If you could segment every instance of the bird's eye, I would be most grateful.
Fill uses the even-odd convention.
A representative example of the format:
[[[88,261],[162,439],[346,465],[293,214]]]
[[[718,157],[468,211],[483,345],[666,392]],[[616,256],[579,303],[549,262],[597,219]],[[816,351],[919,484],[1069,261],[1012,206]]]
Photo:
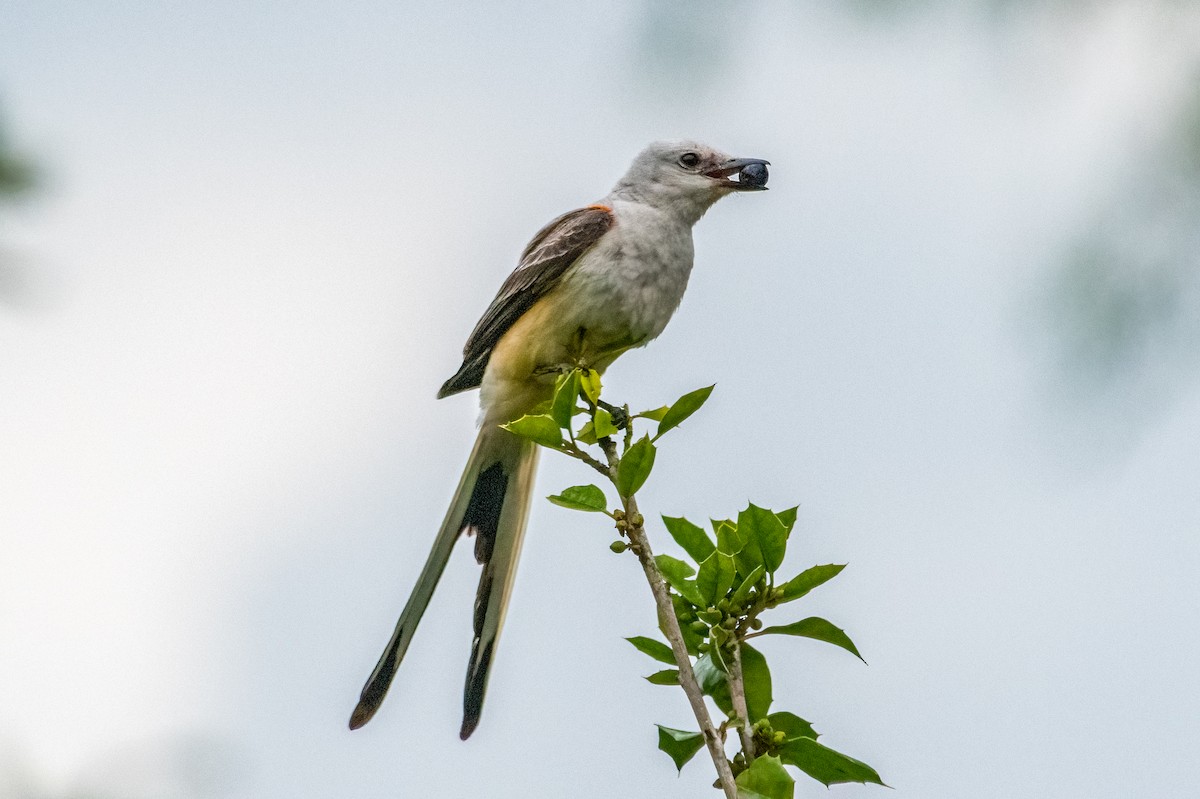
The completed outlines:
[[[698,154],[693,152],[686,152],[679,159],[679,163],[686,168],[694,168],[699,164],[700,158]]]

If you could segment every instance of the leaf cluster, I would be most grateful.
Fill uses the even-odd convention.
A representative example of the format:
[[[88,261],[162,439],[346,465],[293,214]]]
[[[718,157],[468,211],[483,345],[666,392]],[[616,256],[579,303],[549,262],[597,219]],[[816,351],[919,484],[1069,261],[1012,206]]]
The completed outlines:
[[[791,635],[830,643],[862,658],[857,648],[844,631],[823,618],[809,617],[786,625],[763,627],[762,614],[797,600],[838,575],[845,566],[835,564],[815,565],[784,581],[778,576],[796,520],[796,508],[776,512],[750,504],[733,519],[711,521],[712,533],[682,517],[662,517],[667,531],[695,564],[666,555],[657,556],[659,567],[672,589],[674,608],[702,690],[725,715],[725,730],[747,730],[753,744],[734,757],[733,767],[741,788],[745,782],[757,786],[746,795],[791,796],[791,779],[781,765],[792,765],[826,785],[843,782],[882,783],[875,769],[816,741],[819,736],[809,722],[788,711],[771,712],[773,697],[771,673],[765,656],[746,641],[761,635]],[[680,768],[704,745],[700,733],[660,727],[659,746]],[[662,662],[674,663],[669,647],[654,638],[638,637],[627,640],[642,652]],[[733,695],[742,692],[745,719],[738,714]],[[671,684],[664,672],[658,672],[650,682]],[[740,675],[734,673],[735,660],[740,661]]]
[[[833,644],[862,659],[856,646],[843,630],[823,618],[811,616],[789,623],[765,627],[763,614],[799,600],[843,571],[843,564],[815,565],[787,579],[780,574],[797,517],[797,508],[775,511],[750,504],[734,518],[710,521],[711,532],[683,517],[661,517],[667,532],[686,554],[686,560],[660,553],[652,562],[668,586],[670,602],[688,657],[684,664],[669,644],[657,638],[636,636],[626,639],[641,652],[665,666],[645,678],[655,685],[679,685],[681,668],[690,667],[703,694],[725,715],[718,732],[724,739],[733,731],[742,746],[731,764],[740,797],[792,798],[794,781],[785,766],[792,766],[824,784],[851,782],[884,784],[875,769],[818,742],[819,735],[808,721],[788,711],[774,711],[771,673],[764,655],[747,641],[761,635],[789,635]],[[698,411],[712,392],[712,386],[688,393],[671,405],[637,413],[601,401],[599,375],[592,369],[573,369],[558,376],[553,399],[538,411],[506,425],[506,429],[585,462],[602,474],[615,489],[621,506],[610,510],[606,492],[596,485],[575,485],[548,499],[555,504],[580,511],[602,513],[613,519],[622,539],[634,526],[640,530],[645,522],[632,499],[652,473],[659,439]],[[706,744],[702,733],[658,725],[658,745],[680,769]],[[657,424],[655,433],[634,437],[635,420]],[[638,546],[619,539],[610,546],[617,553]],[[588,452],[591,445],[599,445],[603,459]],[[667,634],[661,611],[659,630]]]

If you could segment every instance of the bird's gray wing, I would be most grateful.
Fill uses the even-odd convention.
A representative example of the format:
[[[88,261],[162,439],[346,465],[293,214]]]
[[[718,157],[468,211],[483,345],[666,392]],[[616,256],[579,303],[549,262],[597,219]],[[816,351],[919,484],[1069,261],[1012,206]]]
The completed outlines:
[[[498,293],[473,330],[463,350],[463,362],[456,374],[444,383],[437,395],[441,398],[479,386],[492,351],[499,340],[533,304],[556,286],[563,275],[576,260],[594,245],[615,224],[611,208],[601,205],[593,205],[566,213],[551,222],[539,231],[526,247],[516,268],[505,281]]]

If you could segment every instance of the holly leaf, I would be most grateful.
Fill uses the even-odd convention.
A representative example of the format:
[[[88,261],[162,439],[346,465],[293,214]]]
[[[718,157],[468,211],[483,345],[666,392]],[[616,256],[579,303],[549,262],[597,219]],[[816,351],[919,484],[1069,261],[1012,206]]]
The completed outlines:
[[[762,559],[762,563],[768,573],[774,573],[782,563],[786,549],[787,537],[787,530],[776,514],[769,510],[749,504],[746,510],[739,513],[737,525],[737,530],[740,537],[747,542],[747,546],[756,545]]]
[[[784,767],[780,757],[760,756],[753,761],[750,766],[736,778],[739,799],[794,799],[794,780]]]
[[[560,449],[562,445],[562,438],[559,426],[555,419],[549,415],[526,415],[512,422],[500,426],[516,435],[533,441],[541,445],[556,449]]]
[[[585,444],[592,445],[596,444],[598,440],[594,430],[594,425],[592,421],[588,419],[576,434],[576,440]]]
[[[701,733],[675,729],[656,724],[659,732],[658,748],[670,756],[679,771],[704,745],[704,738]]]
[[[643,636],[636,636],[625,639],[641,652],[660,662],[671,665],[676,663],[672,649],[666,644],[658,640]]]
[[[757,634],[783,634],[809,638],[833,644],[849,651],[865,663],[865,661],[851,640],[842,630],[826,620],[818,617],[810,617],[788,625],[767,627]]]
[[[751,723],[767,715],[772,699],[772,679],[765,657],[757,650],[746,644],[741,644],[743,678],[748,716]]]
[[[659,423],[658,429],[655,440],[684,421],[699,409],[705,403],[715,386],[708,386],[688,393],[678,399],[667,411]]]
[[[552,503],[566,508],[588,512],[607,513],[607,501],[603,492],[599,487],[590,484],[581,486],[575,486],[565,489],[561,494],[549,496],[548,500]]]
[[[736,568],[732,556],[714,550],[707,558],[700,563],[695,582],[698,590],[707,605],[712,605],[725,596],[732,587],[736,576]]]
[[[656,449],[648,437],[644,436],[627,449],[621,458],[618,466],[616,483],[618,491],[621,497],[628,498],[637,492],[642,486],[650,475],[655,459]]]
[[[618,429],[613,423],[611,413],[603,408],[597,408],[593,418],[593,426],[594,434],[597,439],[605,438],[613,435],[617,433]]]
[[[590,401],[595,404],[600,396],[602,387],[600,375],[596,370],[592,369],[580,372],[580,384],[583,391]]]
[[[678,669],[668,669],[654,673],[644,678],[649,682],[656,685],[679,685],[679,673]]]
[[[694,605],[701,606],[707,606],[698,589],[695,582],[689,579],[694,572],[691,566],[685,562],[667,555],[659,555],[655,557],[655,561],[666,582],[682,596]]]
[[[698,563],[702,563],[716,548],[704,529],[681,517],[673,517],[663,516],[662,520],[672,538]]]
[[[774,731],[779,732],[784,732],[787,740],[804,737],[805,738],[817,739],[819,735],[809,722],[792,713],[784,711],[768,714],[767,719]]]
[[[812,590],[835,577],[844,569],[846,565],[828,564],[811,567],[780,586],[782,593],[779,598],[780,603],[794,600],[804,596]]]
[[[550,414],[561,429],[570,429],[580,389],[580,375],[576,369],[566,374],[560,375],[557,379],[551,407]]]
[[[869,783],[886,785],[875,770],[869,765],[829,748],[811,738],[801,737],[787,742],[780,748],[780,759],[785,763],[795,766],[813,778],[827,786],[837,783]]]
[[[789,537],[794,527],[797,518],[798,506],[779,512],[775,514],[779,520],[784,526]]]
[[[716,538],[716,548],[727,554],[736,555],[740,551],[742,544],[741,540],[737,537],[736,527],[731,520],[711,520]]]
[[[745,601],[749,596],[750,592],[753,588],[765,575],[765,569],[760,565],[755,568],[744,580],[735,591],[730,600],[735,606]]]
[[[709,654],[705,654],[696,660],[694,667],[694,672],[703,694],[711,697],[719,709],[727,715],[732,713],[732,704],[726,675]]]

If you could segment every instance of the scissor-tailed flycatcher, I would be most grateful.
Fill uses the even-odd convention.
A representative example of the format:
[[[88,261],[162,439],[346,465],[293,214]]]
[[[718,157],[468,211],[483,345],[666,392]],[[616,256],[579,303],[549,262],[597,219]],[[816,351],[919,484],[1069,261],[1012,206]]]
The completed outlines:
[[[480,387],[481,425],[476,443],[431,552],[382,657],[366,683],[349,724],[353,730],[367,723],[380,705],[449,558],[454,543],[464,530],[476,534],[475,557],[483,567],[475,604],[473,645],[466,678],[461,738],[467,739],[479,722],[489,669],[512,586],[528,513],[538,451],[536,445],[499,427],[524,415],[552,396],[555,367],[581,365],[603,371],[616,357],[659,336],[680,303],[693,265],[692,227],[714,202],[733,191],[765,189],[767,161],[733,157],[693,142],[672,141],[650,144],[636,159],[608,196],[598,203],[562,215],[538,232],[467,340],[462,367],[441,387],[438,398]]]

